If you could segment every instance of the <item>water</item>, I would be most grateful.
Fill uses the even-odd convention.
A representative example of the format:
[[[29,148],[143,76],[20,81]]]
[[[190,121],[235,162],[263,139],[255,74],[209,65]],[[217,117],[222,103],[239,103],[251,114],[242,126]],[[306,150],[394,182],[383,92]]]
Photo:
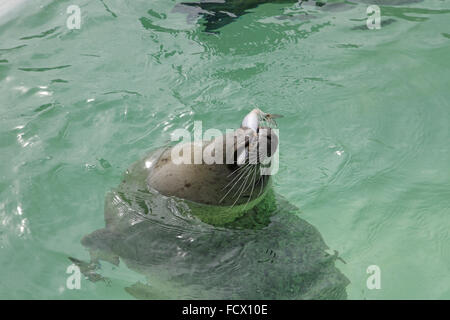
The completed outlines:
[[[350,281],[347,292],[349,299],[450,298],[449,214],[450,210],[449,130],[450,36],[449,23],[450,5],[448,1],[429,0],[388,7],[380,1],[382,24],[380,31],[365,28],[367,3],[358,2],[343,8],[330,9],[274,3],[261,5],[212,33],[206,33],[201,23],[187,19],[189,13],[174,9],[177,2],[161,1],[145,2],[104,0],[100,1],[78,1],[82,15],[81,30],[68,30],[66,25],[68,1],[32,1],[24,2],[0,1],[0,120],[0,266],[0,298],[133,298],[124,288],[144,280],[144,275],[123,265],[102,264],[102,275],[111,279],[111,284],[82,280],[81,290],[67,290],[66,284],[69,256],[88,261],[89,254],[79,241],[86,235],[104,226],[103,214],[105,194],[119,185],[123,171],[148,151],[166,144],[175,128],[192,128],[195,120],[202,120],[204,128],[235,128],[250,109],[257,106],[266,111],[285,115],[280,121],[280,170],[274,178],[274,190],[300,209],[299,217],[315,227],[332,250],[337,250],[344,261],[336,260],[336,266]],[[369,290],[366,285],[368,265],[378,265],[381,271],[381,290]]]

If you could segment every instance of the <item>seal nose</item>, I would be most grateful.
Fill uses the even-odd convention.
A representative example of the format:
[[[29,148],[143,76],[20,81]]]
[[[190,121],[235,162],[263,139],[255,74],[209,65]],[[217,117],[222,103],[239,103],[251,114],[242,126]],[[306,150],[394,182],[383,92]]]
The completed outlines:
[[[250,113],[245,116],[242,122],[241,127],[244,128],[249,128],[253,130],[256,134],[258,132],[259,124],[259,116],[260,110],[258,109],[253,109]]]
[[[277,125],[275,119],[283,117],[282,115],[276,114],[272,114],[266,113],[257,108],[254,108],[250,113],[245,116],[241,124],[241,128],[247,128],[251,129],[255,132],[253,133],[258,133],[260,126],[260,125],[265,123],[269,125],[267,126],[272,126],[276,127]]]

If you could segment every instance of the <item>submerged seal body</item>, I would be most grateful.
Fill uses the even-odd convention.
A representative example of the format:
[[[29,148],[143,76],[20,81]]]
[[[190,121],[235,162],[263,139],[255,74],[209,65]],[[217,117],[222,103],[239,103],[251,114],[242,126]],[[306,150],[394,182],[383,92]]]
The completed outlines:
[[[91,252],[91,264],[72,260],[91,281],[103,280],[107,282],[116,281],[103,278],[98,260],[107,261],[117,266],[122,262],[130,269],[145,276],[145,280],[126,284],[125,290],[135,298],[144,299],[332,299],[343,299],[347,297],[346,288],[350,281],[334,265],[339,258],[336,252],[330,251],[316,228],[299,217],[299,210],[280,196],[269,191],[260,203],[229,224],[218,228],[183,214],[182,207],[174,205],[170,199],[158,196],[150,197],[142,193],[133,193],[118,189],[109,194],[105,204],[105,214],[106,226],[84,237],[81,243]]]

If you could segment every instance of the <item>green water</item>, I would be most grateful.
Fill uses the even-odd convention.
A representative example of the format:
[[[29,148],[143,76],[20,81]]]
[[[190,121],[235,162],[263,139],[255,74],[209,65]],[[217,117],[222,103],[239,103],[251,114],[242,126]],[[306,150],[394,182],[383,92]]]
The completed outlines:
[[[111,284],[82,280],[80,291],[66,289],[68,256],[88,260],[88,252],[79,242],[83,236],[104,226],[103,214],[105,194],[120,183],[122,172],[148,151],[165,145],[176,128],[192,128],[195,120],[202,120],[204,128],[236,128],[246,113],[256,106],[266,111],[285,115],[280,121],[280,168],[273,181],[275,191],[301,210],[300,216],[318,230],[330,248],[340,253],[335,266],[351,281],[346,290],[350,299],[450,299],[450,149],[449,145],[450,55],[450,5],[448,1],[430,0],[397,6],[381,6],[381,30],[369,30],[365,27],[367,4],[355,3],[344,10],[322,10],[312,7],[299,8],[293,4],[263,4],[220,29],[220,33],[204,33],[201,23],[188,22],[187,14],[174,9],[176,1],[59,1],[26,1],[16,9],[0,16],[0,298],[65,299],[94,298],[132,298],[123,288],[143,279],[142,275],[124,266],[103,265],[102,273],[111,279]],[[66,8],[72,4],[80,5],[82,15],[81,30],[68,30]],[[368,265],[379,265],[381,272],[381,289],[369,290],[366,285]]]

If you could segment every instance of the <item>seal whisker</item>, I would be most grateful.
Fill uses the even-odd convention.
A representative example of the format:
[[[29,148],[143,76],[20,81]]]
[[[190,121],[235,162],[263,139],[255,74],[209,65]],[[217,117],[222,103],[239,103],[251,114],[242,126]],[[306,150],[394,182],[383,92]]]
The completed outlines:
[[[250,178],[248,186],[245,182],[244,187],[243,189],[242,187],[242,191],[239,196],[243,193],[247,191],[250,187],[251,185],[250,181],[253,179],[251,179]],[[254,166],[252,166],[248,172],[248,174],[247,178],[251,177],[253,174],[254,170]]]
[[[235,197],[238,192],[239,192],[237,199],[237,201],[244,190],[245,186],[246,188],[247,181],[251,174],[253,169],[252,165],[247,171],[246,169],[246,177],[243,184],[240,186],[239,187],[235,193],[234,193],[233,197]]]
[[[258,193],[258,197],[261,195],[264,188],[264,177],[265,179],[264,175],[261,175],[260,178],[261,182],[260,187],[260,192]]]
[[[256,177],[257,170],[259,166],[257,165],[256,165],[251,168],[251,169],[248,176],[247,176],[246,180],[243,185],[242,188],[237,189],[240,190],[241,190],[238,196],[232,206],[233,207],[240,198],[243,193],[251,186],[252,186],[252,190],[248,200],[247,201],[244,207],[245,209],[250,200],[253,192],[254,186],[254,184]],[[252,177],[249,182],[250,182],[249,185],[245,185],[247,180],[251,175]]]
[[[251,167],[247,167],[246,170],[243,171],[243,173],[238,180],[234,183],[230,189],[221,200],[220,202],[223,201],[223,200],[235,187],[244,176],[248,177],[248,173],[251,169]],[[241,186],[240,185],[234,194],[231,198],[233,198],[240,189],[242,185],[244,187],[247,180],[246,178],[244,182]]]
[[[242,170],[248,168],[249,166],[249,164],[245,164],[245,165],[238,169],[243,169],[239,172],[239,174],[234,177],[226,186],[222,188],[222,190],[225,189],[231,184],[235,181],[235,179],[239,178],[243,173],[244,172],[246,171],[244,170]],[[229,177],[228,175],[227,177]]]
[[[231,187],[224,196],[220,199],[219,203],[221,203],[226,197],[234,188],[239,181],[246,175],[246,172],[252,168],[248,166],[246,166],[248,167],[244,170],[229,183],[228,184],[227,186],[233,182],[233,181],[237,179],[237,180]]]
[[[251,182],[252,188],[250,194],[250,196],[249,196],[245,205],[244,208],[246,208],[251,199],[255,185],[257,170],[258,165],[257,167],[256,165],[253,171],[253,177],[252,184]]]
[[[251,169],[251,165],[250,167],[249,165],[245,167],[247,168],[241,172],[238,180],[234,182],[232,187],[230,188],[233,189],[236,184],[237,183],[245,176],[246,176]],[[237,178],[236,176],[235,180]]]
[[[227,177],[229,177],[245,168],[249,163],[247,163],[244,165],[239,167],[230,173]]]
[[[231,208],[235,207],[234,206],[240,198],[246,186],[248,178],[251,176],[253,169],[254,171],[254,166],[252,166],[246,171],[247,175],[246,178],[244,182],[241,186],[239,186],[237,190],[233,196],[233,197],[236,196],[237,193],[238,195],[236,198],[236,199],[232,205]]]

